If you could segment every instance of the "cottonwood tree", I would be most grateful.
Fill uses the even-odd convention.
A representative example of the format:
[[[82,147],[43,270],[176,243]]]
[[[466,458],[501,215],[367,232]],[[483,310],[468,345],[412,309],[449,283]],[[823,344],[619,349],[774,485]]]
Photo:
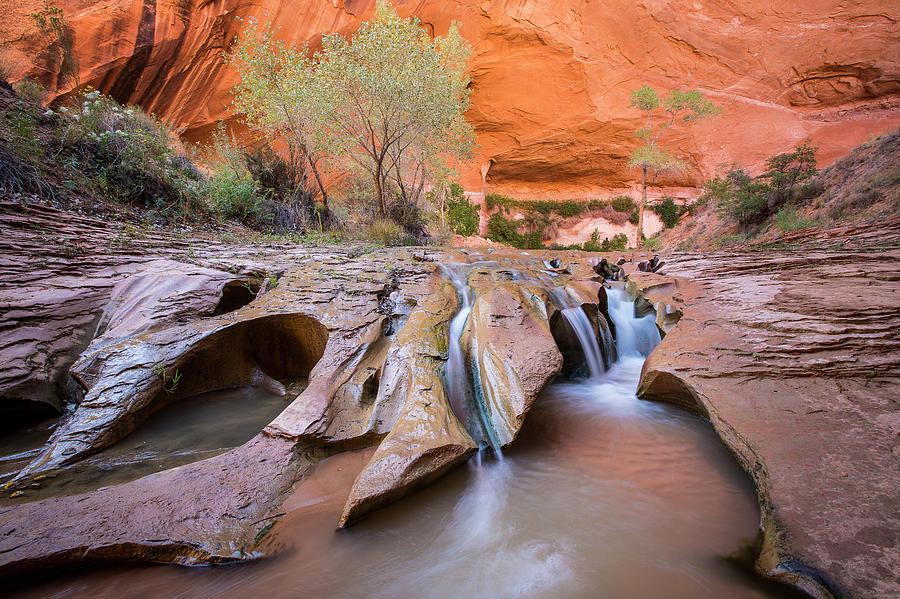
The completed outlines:
[[[378,1],[374,19],[361,25],[358,31],[349,38],[339,34],[323,35],[321,50],[310,56],[307,46],[300,48],[276,40],[271,29],[250,23],[233,53],[242,79],[236,89],[239,106],[255,124],[289,134],[304,150],[314,173],[321,157],[343,158],[363,168],[371,177],[380,216],[387,217],[388,209],[385,186],[389,182],[396,183],[403,198],[417,198],[434,165],[467,158],[473,147],[473,130],[462,116],[469,105],[467,62],[472,51],[453,22],[446,36],[432,39],[415,18],[401,18],[387,2]]]
[[[234,89],[236,109],[244,114],[249,124],[287,143],[290,155],[313,177],[319,190],[324,208],[328,211],[328,195],[320,166],[321,162],[331,153],[337,151],[336,141],[329,138],[322,124],[322,111],[315,62],[310,59],[307,46],[299,48],[276,38],[271,25],[262,25],[254,19],[247,19],[239,40],[225,59],[237,68],[239,79]]]
[[[642,195],[638,210],[637,246],[641,248],[643,236],[643,219],[647,198],[647,188],[653,184],[660,173],[677,171],[685,167],[685,163],[661,145],[660,140],[663,134],[679,126],[687,126],[701,119],[712,116],[720,112],[721,108],[711,103],[695,90],[685,92],[673,90],[663,98],[651,87],[646,85],[632,92],[630,105],[642,111],[645,119],[644,125],[635,132],[642,144],[631,153],[629,164],[634,167],[640,168],[642,172]]]

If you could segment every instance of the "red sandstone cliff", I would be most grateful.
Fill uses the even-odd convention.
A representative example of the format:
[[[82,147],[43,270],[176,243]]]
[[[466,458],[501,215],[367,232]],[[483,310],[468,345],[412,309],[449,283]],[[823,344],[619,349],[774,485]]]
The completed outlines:
[[[516,195],[576,196],[635,185],[636,174],[625,165],[639,113],[627,107],[630,91],[645,82],[660,88],[698,88],[725,108],[720,116],[672,140],[694,167],[668,184],[689,186],[712,173],[717,165],[736,161],[751,166],[809,136],[821,147],[820,160],[828,164],[871,136],[900,126],[900,6],[875,0],[802,0],[792,3],[740,0],[480,0],[394,2],[401,14],[414,14],[440,34],[455,19],[474,46],[472,107],[468,116],[478,133],[478,161],[465,176],[466,188],[480,191],[483,177],[488,189]],[[274,20],[293,41],[315,41],[321,31],[351,31],[374,11],[374,0],[57,0],[74,32],[74,45],[80,68],[80,81],[174,121],[189,139],[203,138],[217,120],[232,117],[230,89],[236,78],[221,62],[221,53],[241,30],[235,16]],[[41,40],[27,13],[39,9],[38,0],[0,0],[0,57],[13,79],[42,75]]]

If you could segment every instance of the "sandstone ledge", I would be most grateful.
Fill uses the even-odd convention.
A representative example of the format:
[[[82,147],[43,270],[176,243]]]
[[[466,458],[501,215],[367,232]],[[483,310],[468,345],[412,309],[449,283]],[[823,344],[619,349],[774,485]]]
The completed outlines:
[[[900,508],[900,414],[897,391],[900,378],[900,250],[860,252],[759,253],[667,256],[670,287],[662,288],[658,277],[634,272],[631,284],[654,301],[678,307],[684,315],[646,362],[638,391],[642,398],[673,402],[709,417],[715,429],[757,485],[762,513],[763,545],[756,567],[767,576],[792,584],[817,597],[885,598],[900,596]]]

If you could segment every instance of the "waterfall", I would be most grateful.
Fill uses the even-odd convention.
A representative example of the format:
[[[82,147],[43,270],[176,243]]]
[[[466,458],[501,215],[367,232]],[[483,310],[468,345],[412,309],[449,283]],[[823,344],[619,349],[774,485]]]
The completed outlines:
[[[448,399],[454,413],[475,441],[481,446],[490,445],[497,455],[501,456],[501,444],[497,438],[490,417],[479,389],[473,388],[472,381],[468,373],[466,356],[461,345],[460,340],[474,302],[474,295],[468,284],[466,274],[459,269],[440,265],[456,289],[460,302],[460,308],[450,321],[448,349],[448,358],[445,371]],[[477,357],[472,357],[473,372],[476,378],[478,374]]]
[[[584,311],[579,307],[562,309],[562,314],[574,331],[584,354],[590,378],[594,378],[602,374],[605,370],[599,344],[593,326]]]
[[[584,356],[590,378],[595,378],[601,375],[606,369],[603,357],[594,328],[583,309],[577,305],[563,287],[557,286],[548,289],[549,293],[561,307],[561,313],[575,334]]]
[[[641,318],[635,318],[634,309],[634,303],[620,287],[608,290],[608,305],[609,313],[616,326],[616,347],[620,357],[631,355],[646,357],[661,340],[654,314],[649,314]]]

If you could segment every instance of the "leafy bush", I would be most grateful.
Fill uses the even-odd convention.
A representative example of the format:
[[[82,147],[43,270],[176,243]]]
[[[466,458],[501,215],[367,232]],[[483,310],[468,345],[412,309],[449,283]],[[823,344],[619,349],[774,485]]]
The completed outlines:
[[[19,100],[11,105],[7,110],[3,111],[3,123],[8,129],[9,139],[8,139],[10,151],[16,154],[27,163],[39,157],[41,150],[37,133],[39,116],[41,108],[35,100]]]
[[[47,72],[56,76],[55,86],[57,90],[67,82],[72,82],[74,89],[79,87],[78,73],[79,69],[77,56],[74,50],[74,32],[65,19],[64,13],[62,9],[45,1],[41,9],[29,15],[43,37],[45,46],[42,50],[41,55],[46,64],[42,65]]]
[[[612,240],[605,238],[601,243],[599,240],[599,232],[595,229],[592,233],[590,239],[582,244],[574,244],[567,246],[553,245],[551,249],[571,249],[592,252],[605,252],[626,250],[627,244],[627,236],[623,233],[615,235]]]
[[[705,184],[700,200],[705,201],[712,200],[720,210],[734,217],[745,227],[762,222],[769,214],[769,187],[749,176],[743,169],[734,166],[724,177],[718,176]]]
[[[566,200],[555,205],[555,212],[564,218],[573,217],[581,214],[586,208],[586,204],[577,202],[573,200]]]
[[[619,251],[627,249],[628,240],[626,234],[620,233],[613,236],[612,240],[605,240],[601,245],[603,251]]]
[[[652,205],[651,208],[660,218],[666,228],[672,228],[677,224],[679,217],[679,211],[674,201],[674,199],[668,196],[664,196],[662,202]]]
[[[517,201],[511,198],[495,193],[488,193],[485,197],[485,204],[488,210],[492,210],[496,208],[500,208],[506,210],[517,206]]]
[[[457,183],[451,183],[449,193],[449,197],[447,203],[448,223],[450,228],[454,233],[467,237],[477,234],[480,226],[480,207],[476,204],[471,202],[465,197],[462,186]]]
[[[595,228],[591,235],[590,240],[584,243],[582,247],[583,251],[596,252],[603,251],[602,245],[599,241],[599,232]],[[608,242],[608,239],[604,241]]]
[[[155,209],[165,216],[185,216],[203,208],[201,199],[202,177],[193,164],[183,153],[177,152],[174,137],[170,130],[158,120],[136,107],[124,107],[93,89],[78,97],[76,105],[71,108],[63,107],[55,114],[61,121],[59,141],[62,151],[69,154],[73,161],[83,165],[95,175],[103,193],[111,194],[129,202],[136,202]]]
[[[318,230],[333,227],[336,223],[335,217],[316,200],[317,190],[309,181],[303,163],[304,158],[295,151],[290,150],[286,153],[277,152],[269,145],[265,143],[248,150],[239,150],[236,158],[242,162],[247,172],[257,183],[263,199],[259,207],[260,217],[272,230],[281,233],[300,231],[310,228]]]
[[[366,230],[366,237],[371,242],[386,246],[400,245],[404,238],[404,232],[401,226],[392,220],[388,219],[379,219],[372,223]]]
[[[249,173],[237,173],[230,169],[221,168],[214,171],[207,184],[207,191],[215,209],[227,218],[235,218],[245,221],[254,221],[260,217],[260,209],[265,196],[259,188],[257,183]]]
[[[775,221],[776,225],[781,231],[786,233],[818,225],[815,221],[803,219],[797,212],[796,208],[786,203],[778,212],[775,217]]]
[[[589,210],[600,210],[604,208],[610,204],[603,200],[593,199],[588,202],[587,206]]]
[[[512,208],[517,208],[524,212],[535,212],[547,216],[556,214],[564,218],[574,217],[589,209],[601,208],[606,204],[599,200],[586,201],[568,200],[560,201],[538,200],[519,200],[491,192],[485,196],[485,203],[488,210],[499,209],[507,214]]]
[[[495,214],[490,217],[487,227],[487,238],[493,241],[515,246],[520,243],[521,237],[517,230],[517,224],[499,214]]]
[[[273,194],[272,190],[263,190],[248,168],[245,155],[233,137],[226,132],[224,124],[220,123],[212,135],[212,139],[209,149],[211,174],[206,184],[206,191],[215,210],[226,218],[236,218],[248,224],[261,223],[268,219],[263,215],[262,208],[264,200]]]
[[[635,202],[631,197],[623,195],[615,198],[611,201],[611,206],[615,211],[623,213],[630,213],[634,211],[635,207]]]
[[[637,226],[640,221],[640,212],[636,207],[629,216],[628,221],[633,225]]]
[[[649,238],[644,238],[643,243],[643,248],[649,251],[656,251],[660,249],[662,245],[662,242],[658,235],[654,235]]]
[[[26,78],[15,83],[13,87],[16,92],[24,101],[37,104],[40,103],[46,93],[46,88],[39,82],[33,79]]]
[[[784,153],[768,158],[766,164],[766,170],[759,178],[768,182],[769,186],[778,199],[779,205],[794,198],[798,187],[818,173],[815,156],[817,149],[805,142],[796,147],[794,152]]]
[[[816,148],[804,143],[797,147],[794,152],[779,154],[766,160],[766,170],[760,175],[754,178],[735,165],[724,177],[718,176],[706,184],[701,200],[710,199],[714,200],[722,211],[734,217],[744,228],[760,224],[787,203],[799,197],[807,197],[813,190],[806,182],[817,173],[815,157]]]
[[[487,227],[487,238],[493,241],[506,244],[521,249],[539,249],[543,248],[542,237],[543,227],[523,234],[518,231],[519,223],[508,219],[499,214],[495,214],[490,217]]]

